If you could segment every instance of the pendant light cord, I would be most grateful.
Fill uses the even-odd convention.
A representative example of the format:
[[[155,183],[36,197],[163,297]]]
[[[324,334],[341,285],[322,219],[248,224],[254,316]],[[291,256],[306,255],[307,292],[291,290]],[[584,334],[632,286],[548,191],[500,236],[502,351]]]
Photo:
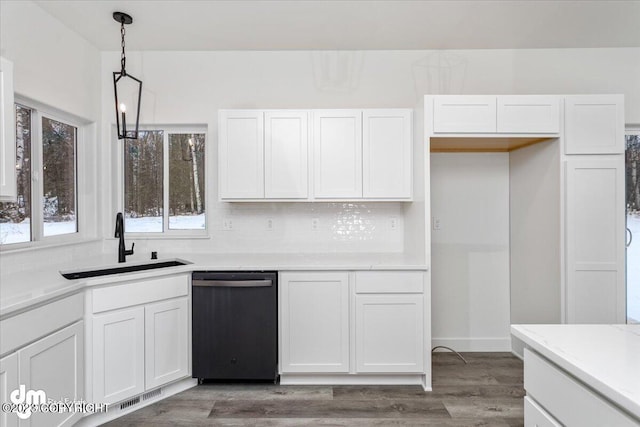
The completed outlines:
[[[121,73],[124,77],[126,75],[125,64],[126,66],[125,45],[125,26],[124,17],[121,22],[121,45],[122,49],[121,56]]]

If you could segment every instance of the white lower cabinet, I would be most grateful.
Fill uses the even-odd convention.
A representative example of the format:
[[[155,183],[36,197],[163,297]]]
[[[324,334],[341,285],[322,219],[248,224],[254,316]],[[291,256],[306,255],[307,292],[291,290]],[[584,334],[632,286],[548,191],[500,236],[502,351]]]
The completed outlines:
[[[188,365],[188,337],[186,332],[188,328],[188,298],[182,298],[148,305],[145,309],[145,387],[149,389],[160,386],[174,380],[184,377],[189,374]]]
[[[356,295],[356,323],[355,327],[357,372],[368,373],[419,373],[423,371],[423,296],[419,294],[396,295],[384,294]]]
[[[18,353],[13,353],[0,359],[0,401],[2,404],[9,403],[9,396],[12,391],[18,388]],[[18,418],[15,414],[2,411],[0,411],[0,425],[8,427],[18,427]]]
[[[93,397],[96,402],[115,403],[189,375],[188,318],[188,299],[185,297],[141,306],[111,311],[93,316]]]
[[[281,273],[279,281],[280,293],[279,306],[281,342],[281,359],[280,368],[284,378],[283,383],[300,380],[302,374],[319,374],[305,383],[312,383],[316,380],[327,381],[323,374],[341,374],[333,377],[347,381],[356,381],[359,376],[366,377],[372,384],[376,381],[372,375],[383,374],[400,374],[395,378],[426,375],[424,346],[429,317],[425,311],[424,273],[417,271],[367,271],[363,272],[309,272]],[[390,375],[377,376],[389,381]]]
[[[189,342],[189,289],[190,281],[187,274],[142,280],[92,290],[93,334],[92,354],[93,370],[92,382],[94,402],[116,403],[190,375],[189,364],[190,353]]]
[[[47,399],[58,401],[70,400],[75,401],[81,400],[84,396],[84,322],[80,321],[46,337],[30,345],[19,351],[19,383],[25,385],[27,390],[42,390],[46,392]],[[20,421],[20,426],[65,426],[73,424],[83,416],[80,412],[70,412],[52,413],[34,412],[28,419]]]
[[[525,400],[525,426],[555,426],[559,425],[587,427],[638,427],[638,422],[613,404],[605,397],[544,357],[525,347],[524,354],[524,386],[527,396]]]
[[[559,423],[533,400],[526,395],[524,398],[524,409],[525,427],[562,427]]]
[[[106,403],[113,403],[135,395],[144,391],[144,307],[134,307],[129,309],[118,310],[94,316],[93,321],[93,398],[95,402]]]
[[[281,335],[281,372],[286,373],[349,373],[349,290],[348,273],[281,273],[279,282],[280,292],[279,304]]]
[[[22,384],[26,390],[42,390],[46,395],[46,399],[57,402],[78,401],[84,398],[84,321],[78,321],[31,344],[14,353],[0,359],[0,400],[4,403],[10,403],[10,394]],[[0,411],[0,425],[8,427],[34,427],[69,426],[75,424],[83,415],[79,412],[33,412],[25,419],[19,420],[17,414]]]

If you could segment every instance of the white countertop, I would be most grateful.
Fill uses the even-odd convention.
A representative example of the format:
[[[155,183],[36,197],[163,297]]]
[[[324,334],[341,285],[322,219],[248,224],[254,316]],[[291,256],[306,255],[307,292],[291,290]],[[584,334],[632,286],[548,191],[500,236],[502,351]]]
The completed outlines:
[[[512,335],[534,350],[589,386],[612,402],[640,420],[640,325],[512,325],[511,330]]]
[[[89,287],[172,274],[185,273],[198,270],[239,271],[245,270],[302,271],[337,270],[427,270],[427,265],[414,258],[401,253],[379,253],[357,254],[343,253],[303,254],[228,254],[192,253],[190,254],[164,254],[163,258],[156,261],[136,259],[123,264],[117,264],[114,254],[88,257],[79,262],[65,263],[47,268],[36,268],[29,271],[0,276],[0,317],[5,317],[28,308]],[[83,279],[67,280],[61,276],[60,271],[88,270],[165,261],[177,258],[191,263],[189,265]]]

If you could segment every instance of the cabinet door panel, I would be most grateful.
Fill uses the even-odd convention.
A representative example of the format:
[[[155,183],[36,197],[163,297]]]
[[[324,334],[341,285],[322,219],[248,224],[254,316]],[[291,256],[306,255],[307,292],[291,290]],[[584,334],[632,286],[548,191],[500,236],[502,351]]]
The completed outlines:
[[[231,111],[221,111],[219,115],[219,176],[220,182],[219,191],[221,199],[248,199],[264,197],[264,130],[263,115],[262,111],[247,110]]]
[[[567,322],[572,323],[625,323],[625,266],[624,253],[625,249],[624,170],[624,161],[623,156],[616,160],[570,160],[566,163],[567,173],[566,185],[567,293]]]
[[[557,422],[554,418],[527,396],[524,396],[524,417],[525,427],[561,427],[561,424]]]
[[[93,382],[94,392],[93,397],[96,402],[112,403],[120,401],[144,391],[144,307],[135,307],[94,316],[93,323]]]
[[[625,150],[624,141],[624,99],[622,95],[574,95],[565,97],[565,127],[566,143],[565,150],[566,154],[623,154]]]
[[[411,197],[412,185],[412,110],[391,109],[393,110],[364,110],[363,115],[363,198],[394,198],[407,199]]]
[[[345,373],[349,371],[349,296],[348,273],[283,273],[280,277],[280,297],[279,301],[281,325],[281,369],[282,373],[305,372],[320,372]]]
[[[15,118],[14,93],[13,82],[13,64],[4,58],[0,58],[0,169],[0,202],[15,202],[17,195],[16,168],[16,141]]]
[[[63,401],[67,400],[76,401],[81,400],[84,396],[84,322],[81,321],[46,337],[19,351],[19,375],[20,383],[25,385],[27,390],[43,390],[46,394],[47,398],[56,401]],[[71,425],[81,418],[82,414],[78,412],[47,413],[35,412],[27,419],[21,421],[20,426],[62,426]]]
[[[313,132],[315,181],[314,185],[316,198],[362,198],[362,114],[360,110],[319,110],[314,112],[314,128]]]
[[[558,133],[560,130],[560,124],[559,97],[555,96],[535,95],[526,95],[522,96],[497,96],[497,131],[507,133]]]
[[[265,198],[308,198],[308,113],[304,111],[270,111],[265,113]]]
[[[387,372],[420,373],[423,369],[423,295],[390,295],[356,295],[356,352],[357,372],[362,373]]]
[[[12,391],[18,388],[18,353],[14,353],[0,359],[0,403],[4,404],[9,402],[9,396]],[[8,427],[18,427],[18,416],[14,413],[8,413],[4,411],[0,411],[0,425]]]
[[[188,364],[188,306],[186,297],[181,299],[152,304],[145,307],[145,384],[147,390],[189,375]]]
[[[465,95],[465,96],[448,95],[433,97],[433,119],[434,133],[496,133],[496,96]]]

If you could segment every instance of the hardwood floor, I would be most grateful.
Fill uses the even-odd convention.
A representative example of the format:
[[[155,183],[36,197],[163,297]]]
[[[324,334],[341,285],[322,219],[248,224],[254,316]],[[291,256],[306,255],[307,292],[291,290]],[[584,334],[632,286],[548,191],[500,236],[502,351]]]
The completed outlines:
[[[509,353],[463,353],[468,365],[451,353],[438,352],[433,355],[433,392],[423,392],[419,386],[289,386],[265,385],[201,385],[139,410],[109,423],[109,427],[142,426],[285,426],[440,426],[446,427],[481,426],[509,427],[523,426],[523,366],[521,361]]]

